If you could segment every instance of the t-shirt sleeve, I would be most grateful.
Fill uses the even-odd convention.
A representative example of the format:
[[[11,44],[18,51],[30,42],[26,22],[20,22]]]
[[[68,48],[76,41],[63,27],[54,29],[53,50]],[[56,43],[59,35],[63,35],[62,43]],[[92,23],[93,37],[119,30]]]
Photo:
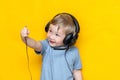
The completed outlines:
[[[79,52],[77,49],[75,52],[75,60],[73,66],[74,71],[76,69],[82,69],[82,65],[80,57]]]
[[[42,54],[42,56],[45,52],[48,46],[49,45],[47,40],[44,40],[40,41],[40,42],[42,46],[42,47],[41,51],[34,51],[38,54]]]

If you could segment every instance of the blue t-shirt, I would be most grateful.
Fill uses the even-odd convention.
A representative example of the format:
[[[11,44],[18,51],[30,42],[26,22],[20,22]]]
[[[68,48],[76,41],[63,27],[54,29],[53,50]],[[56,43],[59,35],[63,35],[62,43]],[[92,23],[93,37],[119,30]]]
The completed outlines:
[[[42,58],[42,69],[41,80],[73,80],[73,76],[71,72],[72,71],[76,69],[81,69],[82,67],[81,63],[78,49],[75,47],[70,47],[70,48],[67,52],[65,57],[65,50],[54,50],[49,44],[47,40],[42,40],[44,41],[40,41],[42,45],[42,48],[41,53],[43,57]],[[66,56],[66,60],[65,58]],[[67,58],[67,62],[66,61]],[[66,63],[68,62],[68,64]],[[68,66],[69,64],[69,68]]]

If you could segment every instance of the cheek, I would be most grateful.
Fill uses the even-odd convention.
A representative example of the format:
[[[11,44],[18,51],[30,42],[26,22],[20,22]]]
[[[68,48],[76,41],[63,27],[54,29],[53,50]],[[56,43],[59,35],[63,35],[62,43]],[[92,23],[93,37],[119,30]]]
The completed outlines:
[[[50,34],[48,32],[47,34],[47,38],[49,38]]]
[[[57,38],[57,43],[62,44],[63,44],[63,42],[64,38]]]

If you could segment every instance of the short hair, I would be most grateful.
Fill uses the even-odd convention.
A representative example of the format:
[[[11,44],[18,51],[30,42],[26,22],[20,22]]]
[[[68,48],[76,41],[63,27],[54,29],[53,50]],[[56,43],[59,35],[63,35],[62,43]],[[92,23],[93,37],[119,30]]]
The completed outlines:
[[[75,25],[71,16],[68,14],[60,13],[62,14],[59,14],[54,17],[53,18],[50,22],[50,24],[57,25],[60,27],[63,27],[65,29],[65,33],[66,35],[70,33],[73,33],[74,36],[75,32]]]

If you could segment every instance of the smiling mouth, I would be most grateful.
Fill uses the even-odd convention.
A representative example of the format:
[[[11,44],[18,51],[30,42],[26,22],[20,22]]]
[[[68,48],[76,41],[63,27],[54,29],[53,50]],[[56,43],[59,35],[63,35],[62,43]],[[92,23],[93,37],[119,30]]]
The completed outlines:
[[[50,40],[49,42],[53,44],[54,43],[56,42]]]

